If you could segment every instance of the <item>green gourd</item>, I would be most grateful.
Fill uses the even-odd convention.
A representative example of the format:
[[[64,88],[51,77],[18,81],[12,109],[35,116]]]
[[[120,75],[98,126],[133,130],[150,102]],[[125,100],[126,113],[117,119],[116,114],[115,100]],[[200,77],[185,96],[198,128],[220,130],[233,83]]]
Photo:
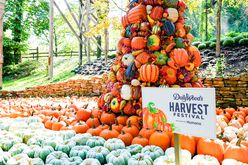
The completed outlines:
[[[72,157],[78,156],[82,159],[85,159],[86,157],[87,152],[91,149],[90,148],[89,146],[74,146],[71,150],[69,156]]]
[[[134,144],[129,146],[128,145],[127,150],[130,150],[128,151],[132,154],[130,155],[135,155],[139,153],[141,153],[141,151],[143,147],[144,146],[142,146],[138,144]]]
[[[106,157],[110,152],[108,149],[102,146],[97,146],[93,148],[88,151],[86,155],[86,158],[94,158],[98,160],[100,160],[98,161],[102,164],[106,163]]]
[[[87,142],[86,141],[86,145],[92,148],[92,147],[99,146],[103,146],[106,140],[104,138],[95,136],[90,138],[89,138]]]
[[[109,163],[121,165],[127,165],[128,161],[128,160],[131,156],[131,154],[128,150],[124,149],[117,149],[119,150],[115,150],[111,152],[106,157],[107,163]]]
[[[107,140],[104,145],[104,147],[105,147],[110,151],[116,150],[119,149],[124,149],[125,147],[125,145],[123,141],[119,139],[115,138],[114,138]]]
[[[159,157],[164,155],[164,151],[159,147],[154,145],[151,145],[144,147],[141,152],[142,153],[146,155],[149,155],[150,156],[152,160],[154,160]]]
[[[57,165],[61,165],[61,164],[65,165],[69,164],[69,162],[67,154],[66,154],[61,151],[55,151],[51,153],[47,156],[45,163],[48,164]]]
[[[146,155],[142,153],[137,153],[139,154],[134,155],[128,160],[128,164],[133,165],[153,165],[153,161],[149,155]]]

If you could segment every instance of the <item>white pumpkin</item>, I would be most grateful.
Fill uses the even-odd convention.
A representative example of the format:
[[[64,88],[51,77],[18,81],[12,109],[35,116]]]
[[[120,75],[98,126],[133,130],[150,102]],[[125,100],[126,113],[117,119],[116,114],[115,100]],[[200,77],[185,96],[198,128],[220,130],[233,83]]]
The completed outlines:
[[[173,8],[168,8],[167,11],[168,15],[167,19],[173,22],[174,24],[178,19],[179,15],[177,9]]]
[[[215,157],[207,155],[197,155],[193,157],[193,158],[188,165],[220,165],[218,161]]]
[[[228,139],[228,141],[232,141],[233,139],[237,138],[238,130],[238,128],[231,126],[227,126],[229,127],[224,128],[223,138],[224,137]]]
[[[246,163],[240,162],[236,160],[232,159],[224,159],[222,163],[222,165],[248,165]]]
[[[221,115],[217,115],[216,118],[216,120],[220,127],[223,129],[228,126],[224,119],[224,116]]]
[[[122,86],[121,91],[121,98],[125,100],[130,100],[132,96],[132,90],[130,85],[126,85],[126,84]]]
[[[174,158],[167,156],[169,155],[164,155],[166,156],[161,156],[158,158],[154,160],[153,165],[175,165],[175,159],[172,159]]]
[[[216,123],[216,135],[221,135],[222,131],[222,130],[218,123]]]
[[[131,54],[126,54],[124,55],[123,55],[122,59],[122,63],[127,66],[128,66],[134,62],[134,56]]]
[[[27,154],[19,154],[15,156],[14,156],[8,160],[7,164],[14,165],[25,165],[29,164],[29,158]]]
[[[137,86],[141,85],[140,81],[136,79],[133,79],[131,82],[132,87],[133,86]]]

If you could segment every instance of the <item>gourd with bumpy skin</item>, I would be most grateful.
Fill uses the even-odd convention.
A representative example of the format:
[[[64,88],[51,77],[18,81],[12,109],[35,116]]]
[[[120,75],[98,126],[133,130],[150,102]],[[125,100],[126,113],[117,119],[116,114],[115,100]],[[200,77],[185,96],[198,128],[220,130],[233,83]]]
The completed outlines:
[[[104,147],[105,147],[110,151],[116,150],[119,149],[124,149],[125,147],[125,146],[124,142],[119,139],[115,138],[111,139],[110,139],[105,142]]]
[[[92,137],[92,135],[88,133],[83,133],[85,134],[78,134],[73,137],[72,140],[76,142],[76,145],[86,145],[87,140]]]
[[[88,158],[84,160],[80,165],[101,165],[101,163],[97,160],[99,159],[90,158]]]
[[[130,150],[128,151],[132,154],[130,155],[135,155],[139,153],[141,153],[141,151],[143,147],[144,146],[142,146],[138,144],[133,144],[125,148],[128,150]]]
[[[61,151],[69,155],[70,151],[72,147],[76,146],[76,142],[75,142],[71,140],[68,140],[66,141],[62,144],[57,144],[55,148],[56,151]]]
[[[139,153],[135,155],[134,155],[128,160],[128,164],[133,165],[153,165],[153,162],[150,156],[149,155],[141,154],[143,153]]]
[[[92,148],[87,152],[86,157],[87,158],[94,158],[96,159],[102,164],[106,163],[106,159],[105,159],[106,157],[110,152],[108,149],[102,146],[97,146],[93,148]]]
[[[159,157],[164,155],[164,152],[160,147],[152,145],[151,146],[147,146],[142,149],[141,153],[146,154],[144,155],[148,155],[150,156],[152,160],[154,160]]]
[[[48,155],[54,151],[54,149],[50,146],[44,146],[44,147],[40,149],[35,151],[34,156],[34,158],[39,158],[43,160],[44,161],[45,161]]]
[[[148,39],[147,46],[150,51],[155,51],[160,49],[160,37],[157,35],[152,35],[148,37]]]
[[[61,164],[65,163],[64,164],[68,163],[69,164],[68,158],[70,158],[66,155],[68,154],[66,154],[61,151],[55,151],[51,153],[47,156],[46,160],[46,164]]]
[[[76,146],[72,148],[69,155],[71,157],[79,156],[81,159],[85,159],[86,157],[87,152],[91,149],[90,148],[89,146]]]
[[[119,150],[115,150],[111,152],[110,151],[110,155],[109,153],[106,158],[108,164],[109,163],[121,165],[127,165],[128,161],[128,160],[131,156],[130,152],[128,150],[124,149],[117,149]]]
[[[78,165],[82,163],[80,162],[84,161],[78,156],[74,157],[70,157],[68,160],[70,165]]]
[[[92,147],[99,146],[103,146],[106,140],[105,139],[101,137],[94,136],[90,138],[86,143],[86,145],[92,148]]]

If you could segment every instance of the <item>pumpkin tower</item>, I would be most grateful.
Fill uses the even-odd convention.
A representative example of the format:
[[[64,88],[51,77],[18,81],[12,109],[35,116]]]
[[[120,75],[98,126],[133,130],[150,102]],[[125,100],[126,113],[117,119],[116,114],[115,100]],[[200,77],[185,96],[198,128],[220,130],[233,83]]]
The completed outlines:
[[[108,75],[107,86],[107,93],[103,93],[99,99],[98,106],[104,111],[112,112],[116,114],[136,115],[142,115],[142,109],[141,86],[164,87],[170,87],[174,88],[185,87],[203,87],[197,76],[198,68],[201,64],[201,58],[200,53],[197,48],[191,45],[194,38],[190,32],[191,30],[191,26],[185,24],[185,20],[184,13],[186,9],[186,5],[183,0],[131,0],[129,6],[128,12],[123,16],[121,21],[123,27],[122,36],[118,43],[118,49],[116,53],[116,58]]]

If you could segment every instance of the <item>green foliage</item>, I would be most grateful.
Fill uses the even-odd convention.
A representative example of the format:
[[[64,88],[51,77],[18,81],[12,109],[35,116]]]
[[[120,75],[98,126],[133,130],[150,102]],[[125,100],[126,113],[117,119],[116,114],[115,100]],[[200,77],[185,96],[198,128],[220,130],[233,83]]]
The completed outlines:
[[[203,43],[207,46],[205,47],[209,47],[209,46],[211,43],[211,41],[207,41]]]
[[[217,41],[216,38],[213,38],[209,40],[212,42],[216,42]]]
[[[234,38],[232,37],[236,37],[241,33],[237,32],[231,31],[227,33],[226,36],[229,37]]]
[[[234,40],[232,38],[228,38],[224,40],[223,45],[224,46],[231,46],[235,44]]]
[[[40,65],[38,61],[34,61],[34,60],[32,61],[26,61],[22,63],[18,64],[9,65],[4,67],[3,70],[3,75],[5,78],[6,79],[15,79],[28,76],[32,74],[39,66]]]
[[[209,46],[211,48],[215,48],[216,47],[216,43],[215,42],[211,42]]]
[[[225,59],[223,53],[220,58],[219,56],[216,60],[216,67],[215,65],[216,69],[216,75],[219,77],[224,77],[224,73],[225,67],[226,66],[225,63]]]
[[[201,42],[193,42],[192,45],[198,47],[199,44],[201,44]]]
[[[245,39],[241,39],[239,42],[240,45],[244,45],[248,46],[248,38],[243,38]]]
[[[206,44],[202,43],[198,45],[198,48],[199,50],[206,49],[207,45],[206,47]]]
[[[239,43],[239,41],[245,37],[241,36],[235,36],[237,37],[233,37],[233,39],[235,43],[235,44]]]
[[[8,65],[15,64],[19,63],[21,58],[21,52],[26,51],[28,46],[27,41],[32,31],[37,35],[41,35],[43,32],[48,30],[48,10],[49,12],[48,5],[48,0],[10,0],[6,1],[6,2],[6,12],[4,16],[4,32],[11,32],[10,36],[4,38],[4,62],[5,60],[4,66]]]

